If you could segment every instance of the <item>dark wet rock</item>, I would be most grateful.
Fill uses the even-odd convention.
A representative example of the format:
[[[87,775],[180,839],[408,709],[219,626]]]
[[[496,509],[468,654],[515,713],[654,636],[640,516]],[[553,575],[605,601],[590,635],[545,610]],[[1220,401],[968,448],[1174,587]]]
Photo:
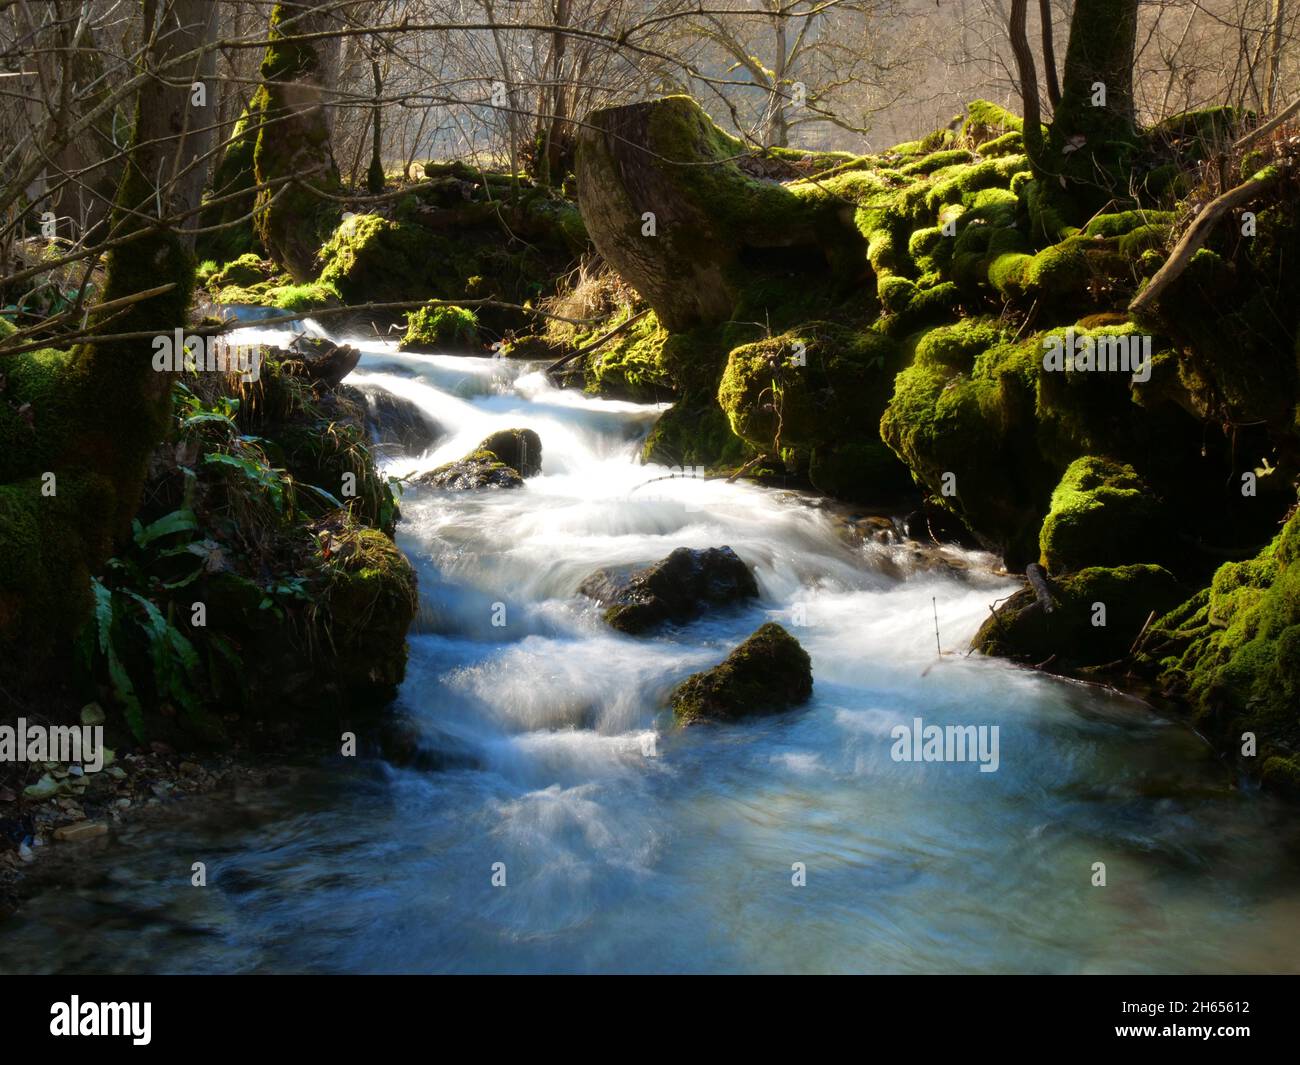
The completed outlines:
[[[839,520],[839,528],[846,541],[855,546],[859,546],[865,543],[874,543],[886,545],[894,545],[900,543],[901,539],[893,521],[888,517],[877,515],[871,515],[862,517],[845,517]]]
[[[440,488],[458,490],[488,488],[522,488],[523,480],[516,470],[502,462],[492,451],[477,449],[460,459],[443,465],[431,471],[417,476],[413,479],[414,483]]]
[[[361,357],[360,350],[349,345],[341,345],[325,338],[314,338],[303,335],[296,337],[285,349],[274,349],[281,357],[300,361],[305,366],[307,379],[318,382],[329,388],[334,388],[355,368]]]
[[[1092,567],[1051,580],[1049,588],[1054,602],[1049,613],[1030,587],[1014,594],[987,619],[973,640],[973,646],[987,654],[1031,664],[1050,664],[1053,672],[1066,672],[1079,668],[1113,663],[1127,656],[1152,611],[1159,617],[1185,599],[1186,591],[1169,571],[1154,565],[1133,565],[1110,568]]]
[[[542,443],[537,433],[530,429],[508,429],[495,432],[481,442],[478,448],[495,453],[500,461],[516,470],[522,478],[528,478],[541,472],[542,454]]]
[[[528,429],[509,429],[493,433],[474,450],[462,458],[415,477],[413,483],[448,489],[513,488],[522,487],[524,477],[535,475],[541,471],[541,441],[535,431]]]
[[[635,634],[666,621],[685,622],[701,615],[710,607],[757,597],[758,591],[753,574],[730,547],[698,549],[677,548],[665,559],[642,569],[602,569],[588,576],[577,590],[607,607],[603,618],[614,628],[626,633]]]
[[[920,508],[907,515],[903,522],[903,528],[907,538],[923,543],[953,543],[972,548],[980,546],[961,519],[931,499],[927,499]]]
[[[344,394],[364,412],[364,426],[368,439],[387,453],[419,455],[427,451],[442,434],[441,428],[433,421],[412,401],[381,389],[367,391],[343,385],[337,391]]]
[[[769,622],[763,625],[733,651],[723,662],[709,670],[689,676],[672,694],[671,701],[678,722],[685,725],[705,720],[734,720],[748,716],[778,712],[803,703],[812,696],[813,682],[810,657],[794,637],[778,624]]]

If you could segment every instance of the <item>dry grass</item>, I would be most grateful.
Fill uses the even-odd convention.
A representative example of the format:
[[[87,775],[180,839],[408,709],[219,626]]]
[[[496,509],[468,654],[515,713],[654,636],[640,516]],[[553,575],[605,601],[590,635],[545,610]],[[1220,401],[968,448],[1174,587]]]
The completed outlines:
[[[632,314],[641,302],[639,294],[599,256],[584,257],[577,268],[558,282],[556,293],[542,302],[541,310],[566,318],[598,321],[607,320],[621,313]],[[570,344],[584,329],[566,322],[547,319],[546,338],[556,344]]]

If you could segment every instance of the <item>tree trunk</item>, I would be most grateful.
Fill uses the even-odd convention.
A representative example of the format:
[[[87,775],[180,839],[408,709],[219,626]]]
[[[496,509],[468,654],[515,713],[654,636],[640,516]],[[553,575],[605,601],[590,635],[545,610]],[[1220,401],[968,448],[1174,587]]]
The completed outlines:
[[[1271,34],[1265,104],[1267,112],[1271,114],[1277,106],[1277,92],[1280,66],[1284,37],[1285,0],[1273,0],[1271,24]]]
[[[1060,105],[1061,93],[1056,65],[1051,0],[1039,0],[1039,8],[1043,59],[1048,100],[1053,109]]]
[[[861,282],[869,269],[863,238],[855,226],[853,205],[818,195],[799,196],[775,181],[755,179],[739,165],[747,154],[743,143],[718,129],[692,98],[678,96],[599,110],[590,114],[579,128],[577,166],[580,208],[590,237],[604,258],[647,299],[665,328],[677,331],[730,319],[758,271],[789,276],[794,262],[804,271],[798,283],[846,289]],[[747,314],[763,316],[763,307],[747,307]]]
[[[101,568],[137,510],[150,455],[165,432],[170,410],[170,375],[153,370],[153,344],[147,339],[88,342],[68,352],[36,352],[0,359],[7,403],[0,412],[0,438],[17,437],[17,446],[0,449],[0,643],[0,666],[10,670],[35,669],[39,661],[64,652],[90,609],[90,576]],[[190,158],[191,96],[188,74],[162,65],[201,46],[212,27],[205,0],[175,0],[166,5],[145,4],[146,37],[156,43],[143,60],[146,70],[161,73],[144,81],[139,93],[134,129],[111,221],[116,236],[145,231],[146,235],[109,253],[103,305],[169,285],[166,290],[95,317],[95,329],[102,334],[145,332],[166,336],[185,323],[193,289],[194,261],[172,220],[197,204],[192,183],[175,179],[175,162]],[[29,411],[25,426],[10,417],[10,405]]]
[[[1096,145],[1105,140],[1132,139],[1135,127],[1133,68],[1135,57],[1138,0],[1076,0],[1065,61],[1062,97],[1052,126],[1064,138],[1080,135]]]
[[[1024,122],[1024,144],[1031,163],[1039,175],[1042,158],[1041,113],[1036,67],[1028,42],[1026,27],[1027,0],[1011,0],[1009,19],[1009,37],[1017,67]]]
[[[313,42],[280,42],[283,38],[329,30],[331,0],[301,0],[297,3],[279,3],[272,12],[268,36],[271,41],[261,66],[263,83],[258,92],[262,125],[253,154],[255,181],[261,183],[292,175],[299,179],[291,182],[277,198],[270,189],[258,194],[258,232],[270,255],[285,266],[297,282],[306,282],[316,277],[316,251],[333,228],[340,212],[337,205],[314,192],[337,193],[342,187],[331,148],[327,100],[338,51],[336,38],[332,48],[319,47]]]
[[[385,177],[382,159],[382,132],[381,127],[382,81],[380,66],[377,60],[371,60],[371,66],[375,95],[375,101],[372,113],[372,154],[367,176],[367,190],[374,195],[382,194],[385,184]]]

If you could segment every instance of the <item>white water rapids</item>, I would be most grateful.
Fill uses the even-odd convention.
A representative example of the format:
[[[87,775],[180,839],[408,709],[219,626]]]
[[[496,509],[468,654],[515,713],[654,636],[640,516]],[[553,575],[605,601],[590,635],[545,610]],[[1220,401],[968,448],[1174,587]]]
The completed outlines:
[[[908,547],[853,546],[827,510],[771,488],[677,477],[635,458],[659,409],[553,389],[535,368],[499,360],[398,354],[390,344],[346,338],[367,353],[348,383],[410,399],[443,432],[428,455],[389,459],[387,471],[401,475],[459,457],[497,428],[531,427],[543,440],[543,471],[518,490],[407,491],[398,541],[419,570],[422,608],[397,709],[441,768],[329,764],[295,787],[204,804],[168,819],[126,824],[80,884],[34,898],[0,937],[0,968],[112,971],[527,971],[1032,972],[1296,970],[1300,899],[1293,819],[1284,807],[1236,789],[1196,736],[1138,703],[964,653],[989,606],[1014,586],[988,572],[989,558],[951,550],[959,569],[917,567]],[[760,601],[644,637],[613,633],[575,588],[596,567],[657,561],[676,547],[730,546],[756,573]],[[715,663],[766,619],[783,623],[812,655],[815,695],[803,709],[731,725],[674,729],[665,696],[684,676]],[[925,723],[999,726],[1000,767],[982,774],[974,763],[905,763],[891,759],[892,726]],[[190,863],[207,862],[209,887],[189,887]],[[1106,887],[1092,886],[1095,862],[1106,863]],[[944,652],[935,651],[935,606]]]

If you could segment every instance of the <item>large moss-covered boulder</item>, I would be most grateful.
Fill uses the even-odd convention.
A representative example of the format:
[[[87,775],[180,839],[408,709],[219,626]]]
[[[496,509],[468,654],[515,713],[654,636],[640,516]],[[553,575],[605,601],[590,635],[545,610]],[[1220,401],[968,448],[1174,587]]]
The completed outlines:
[[[1013,595],[984,622],[973,641],[973,646],[987,654],[1030,664],[1050,662],[1055,673],[1108,664],[1126,657],[1153,611],[1158,616],[1185,597],[1185,590],[1167,569],[1146,564],[1115,567],[1091,567],[1052,580],[1053,609],[1048,611],[1029,587]]]
[[[904,361],[900,344],[872,330],[853,331],[825,323],[811,323],[778,336],[738,347],[730,352],[718,392],[718,401],[736,435],[758,447],[813,446],[841,441],[865,425],[869,437],[878,439],[875,425],[892,391],[893,379]]]
[[[351,528],[325,562],[326,586],[322,601],[328,611],[327,635],[335,657],[333,679],[349,706],[385,704],[394,698],[405,673],[407,657],[406,633],[419,608],[414,568],[388,536],[371,528]]]
[[[866,274],[862,240],[852,223],[853,206],[810,188],[800,195],[778,182],[746,172],[740,164],[757,154],[717,127],[690,96],[671,97],[593,111],[579,128],[577,156],[579,203],[588,233],[602,255],[647,300],[666,329],[680,330],[730,319],[745,287],[764,262],[812,269],[822,277],[802,283],[856,282]]]
[[[427,274],[428,238],[418,227],[397,222],[377,214],[356,214],[344,219],[320,248],[320,282],[336,289],[348,304],[368,302],[396,302],[430,296]]]
[[[639,570],[600,570],[585,579],[577,590],[605,607],[604,619],[612,628],[634,635],[667,621],[684,622],[699,616],[712,607],[758,597],[758,587],[750,570],[731,547],[700,549],[677,548],[664,560]]]
[[[813,681],[810,657],[794,637],[778,624],[769,622],[758,629],[717,666],[689,677],[672,693],[671,701],[677,721],[684,725],[705,721],[730,721],[750,716],[783,711],[806,702],[812,695]]]
[[[1155,369],[1163,356],[1153,339],[1151,370],[1136,382],[1132,373],[1084,368],[1084,363],[1055,367],[1054,354],[1064,344],[1145,344],[1133,323],[1059,327],[1017,339],[992,319],[969,319],[927,332],[917,345],[913,363],[897,376],[894,393],[881,420],[881,436],[936,499],[964,520],[984,546],[1003,555],[1009,568],[1019,569],[1040,557],[1039,528],[1050,507],[1052,494],[1070,463],[1088,455],[1141,456],[1145,465],[1169,471],[1185,467],[1196,453],[1197,425],[1161,392],[1162,382]]]
[[[540,437],[531,429],[509,429],[497,431],[481,442],[478,447],[460,459],[415,477],[413,483],[448,489],[509,488],[522,487],[524,478],[540,473],[542,448]]]
[[[513,428],[493,432],[479,444],[480,449],[491,451],[502,461],[516,470],[524,479],[541,473],[542,461],[542,443],[538,434],[534,430]]]
[[[1160,671],[1160,681],[1167,691],[1188,701],[1198,725],[1221,743],[1239,749],[1242,731],[1256,732],[1259,751],[1256,767],[1262,767],[1269,758],[1292,759],[1300,752],[1300,594],[1300,514],[1293,514],[1279,535],[1254,558],[1221,566],[1210,585],[1156,621],[1143,647],[1143,658]]]
[[[1053,574],[1096,566],[1112,566],[1125,563],[1164,561],[1169,555],[1168,545],[1163,542],[1160,504],[1147,484],[1132,467],[1091,455],[1072,462],[1052,495],[1050,507],[1039,534],[1042,564]]]
[[[816,321],[771,338],[735,348],[730,353],[718,390],[718,401],[734,434],[759,450],[806,465],[815,488],[845,499],[876,500],[896,495],[911,485],[906,469],[879,437],[878,424],[905,356],[901,344],[873,330],[854,330]]]

